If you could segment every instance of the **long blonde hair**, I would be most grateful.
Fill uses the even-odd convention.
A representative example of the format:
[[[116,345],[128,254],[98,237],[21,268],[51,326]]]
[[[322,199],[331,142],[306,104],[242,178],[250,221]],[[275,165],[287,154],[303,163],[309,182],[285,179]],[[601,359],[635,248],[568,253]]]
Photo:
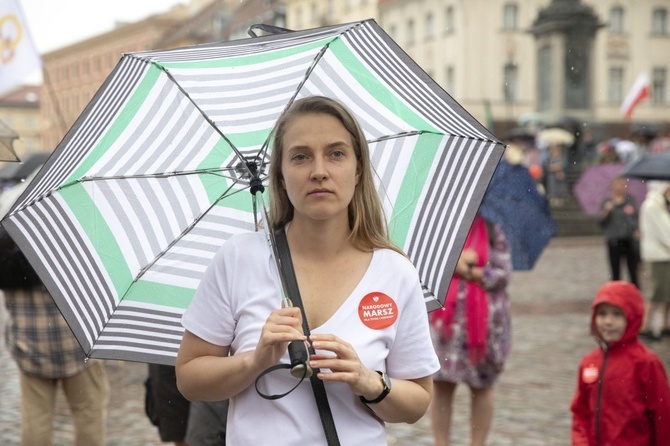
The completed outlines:
[[[355,117],[343,104],[331,98],[320,96],[311,96],[296,101],[280,116],[273,131],[272,145],[269,173],[270,198],[269,223],[271,230],[281,229],[293,219],[294,209],[282,184],[283,177],[282,172],[283,139],[287,126],[298,117],[313,114],[324,114],[332,116],[339,120],[351,136],[357,161],[360,168],[360,178],[348,208],[349,224],[351,231],[350,240],[356,248],[368,251],[378,248],[388,248],[402,253],[402,251],[392,243],[388,235],[388,228],[382,205],[374,185],[369,149],[366,139]]]

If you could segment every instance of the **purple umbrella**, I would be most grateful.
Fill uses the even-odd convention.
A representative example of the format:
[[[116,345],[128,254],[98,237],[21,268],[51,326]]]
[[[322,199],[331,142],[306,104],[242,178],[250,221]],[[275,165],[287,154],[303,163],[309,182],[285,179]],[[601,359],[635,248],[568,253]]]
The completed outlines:
[[[582,174],[573,187],[573,192],[582,209],[587,215],[594,216],[598,215],[602,204],[611,194],[611,190],[610,186],[613,179],[620,177],[623,169],[626,165],[619,163],[607,163],[588,167]],[[647,190],[646,185],[643,181],[632,178],[627,178],[628,184],[628,193],[633,199],[638,207],[645,198]]]

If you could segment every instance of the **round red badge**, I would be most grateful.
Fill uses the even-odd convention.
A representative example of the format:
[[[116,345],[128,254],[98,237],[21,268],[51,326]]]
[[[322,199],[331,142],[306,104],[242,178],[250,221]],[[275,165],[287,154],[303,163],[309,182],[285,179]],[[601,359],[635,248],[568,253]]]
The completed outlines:
[[[582,381],[587,384],[590,384],[596,382],[598,378],[599,373],[598,369],[595,365],[591,364],[590,365],[584,368],[582,372]]]
[[[361,321],[368,327],[372,329],[378,330],[386,328],[392,325],[396,322],[398,315],[398,310],[397,305],[393,299],[385,294],[380,292],[372,292],[363,297],[360,302],[358,311]]]

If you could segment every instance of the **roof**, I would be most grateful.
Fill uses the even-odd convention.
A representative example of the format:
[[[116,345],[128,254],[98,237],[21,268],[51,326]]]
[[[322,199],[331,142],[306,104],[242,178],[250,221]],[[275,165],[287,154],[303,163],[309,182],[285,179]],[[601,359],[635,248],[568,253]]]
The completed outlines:
[[[0,107],[39,107],[40,97],[40,85],[22,85],[11,90],[0,96]]]

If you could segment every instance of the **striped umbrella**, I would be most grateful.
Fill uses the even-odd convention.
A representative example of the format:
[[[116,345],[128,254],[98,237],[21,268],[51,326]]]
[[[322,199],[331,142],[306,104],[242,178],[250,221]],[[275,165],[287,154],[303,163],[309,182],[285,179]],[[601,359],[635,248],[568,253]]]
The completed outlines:
[[[173,364],[183,331],[179,321],[213,255],[232,234],[255,230],[248,166],[255,166],[264,180],[267,169],[269,135],[279,115],[296,99],[314,94],[332,97],[344,102],[359,119],[370,145],[379,193],[386,208],[393,240],[406,251],[420,272],[428,311],[440,306],[472,220],[503,151],[503,145],[423,72],[372,19],[350,24],[186,48],[125,54],[40,172],[2,223],[35,267],[86,352],[92,357]]]

